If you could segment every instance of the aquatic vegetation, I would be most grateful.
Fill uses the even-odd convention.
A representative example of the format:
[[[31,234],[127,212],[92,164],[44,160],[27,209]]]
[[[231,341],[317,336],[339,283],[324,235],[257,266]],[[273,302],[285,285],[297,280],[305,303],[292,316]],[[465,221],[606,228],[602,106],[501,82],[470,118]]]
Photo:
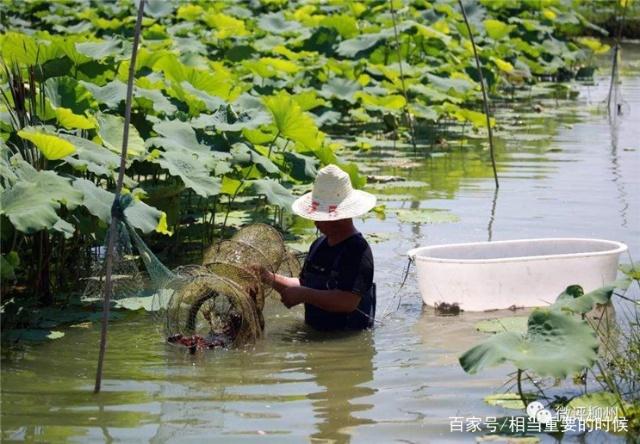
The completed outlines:
[[[616,407],[619,415],[605,419],[611,422],[622,416],[630,423],[630,430],[637,428],[638,340],[638,301],[628,300],[633,306],[626,325],[619,326],[608,315],[611,299],[615,295],[625,298],[624,293],[632,282],[637,282],[637,269],[629,266],[620,267],[627,276],[613,283],[586,294],[579,285],[569,286],[549,307],[536,309],[527,317],[526,330],[522,328],[522,317],[511,317],[481,322],[476,326],[480,331],[496,333],[464,353],[459,359],[461,365],[466,372],[473,373],[508,361],[516,367],[517,394],[507,393],[487,398],[488,403],[498,405],[505,403],[508,408],[524,408],[530,401],[538,399],[551,399],[542,388],[542,377],[552,377],[558,381],[573,375],[579,384],[585,383],[589,371],[603,390],[579,394],[571,398],[556,396],[551,404],[569,409],[578,410],[582,407]],[[534,386],[536,393],[526,393],[522,390],[525,376]],[[598,307],[598,314],[589,316]]]
[[[431,150],[432,125],[456,121],[481,134],[486,118],[480,110],[478,75],[463,18],[454,0],[433,2],[336,2],[329,5],[313,2],[236,4],[225,2],[151,2],[147,8],[135,77],[125,188],[136,201],[127,211],[130,222],[164,250],[196,254],[216,238],[227,234],[226,225],[243,223],[228,214],[242,209],[285,226],[292,222],[283,214],[300,185],[310,183],[318,166],[339,162],[357,187],[365,186],[364,167],[343,158],[344,144],[336,135],[361,134],[366,126],[376,139],[410,140],[425,152]],[[131,2],[107,3],[76,0],[64,2],[5,2],[2,6],[2,102],[0,106],[0,166],[2,170],[2,217],[9,221],[2,233],[3,261],[14,253],[21,259],[12,268],[16,282],[38,282],[34,291],[44,303],[50,303],[57,292],[68,290],[90,267],[105,234],[123,130],[123,115],[135,4]],[[565,28],[591,26],[568,2],[558,0],[540,5],[529,2],[481,2],[468,13],[490,94],[534,85],[538,78],[568,79],[604,47],[568,36]]]

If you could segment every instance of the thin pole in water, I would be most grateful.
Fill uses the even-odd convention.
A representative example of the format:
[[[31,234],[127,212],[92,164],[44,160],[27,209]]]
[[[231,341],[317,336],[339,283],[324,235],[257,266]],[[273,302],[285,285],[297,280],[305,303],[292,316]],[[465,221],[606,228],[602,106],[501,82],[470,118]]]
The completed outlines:
[[[100,346],[94,393],[99,393],[101,387],[103,366],[106,349],[107,331],[111,296],[112,292],[112,274],[114,241],[119,220],[118,212],[113,210],[119,206],[120,193],[122,188],[126,164],[126,158],[128,146],[128,138],[131,115],[133,82],[134,80],[137,51],[140,39],[141,29],[145,0],[140,0],[134,34],[134,39],[128,77],[124,127],[119,172],[116,187],[114,201],[112,208],[111,221],[108,233],[105,272],[105,282],[103,312],[101,334]]]
[[[486,122],[489,138],[490,151],[492,166],[496,188],[499,188],[499,185],[495,160],[493,138],[490,121],[490,117],[488,101],[488,96],[486,90],[484,78],[481,67],[479,58],[477,53],[477,49],[474,41],[471,28],[463,5],[462,0],[458,0],[467,30],[468,30],[469,36],[472,46],[479,75],[483,97],[483,102],[486,118]]]

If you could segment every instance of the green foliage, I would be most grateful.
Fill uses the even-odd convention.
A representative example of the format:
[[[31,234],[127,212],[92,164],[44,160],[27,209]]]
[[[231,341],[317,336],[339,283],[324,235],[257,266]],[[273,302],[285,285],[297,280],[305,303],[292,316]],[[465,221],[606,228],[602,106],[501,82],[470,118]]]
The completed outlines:
[[[466,352],[460,358],[460,364],[467,373],[475,373],[485,368],[510,361],[517,369],[534,371],[537,375],[561,378],[590,367],[595,363],[597,357],[598,341],[592,328],[584,321],[554,310],[544,309],[535,309],[529,317],[527,333],[523,335],[509,331],[494,335]]]

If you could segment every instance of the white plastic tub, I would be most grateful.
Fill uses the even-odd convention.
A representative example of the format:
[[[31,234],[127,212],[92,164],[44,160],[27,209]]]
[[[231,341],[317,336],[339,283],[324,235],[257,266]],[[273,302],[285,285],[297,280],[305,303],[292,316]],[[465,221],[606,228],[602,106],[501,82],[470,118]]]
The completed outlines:
[[[625,244],[609,240],[570,238],[544,238],[489,242],[441,245],[412,249],[406,254],[415,259],[420,292],[425,304],[434,305],[441,302],[458,303],[463,310],[474,311],[509,308],[514,305],[520,307],[543,306],[553,302],[568,285],[579,284],[588,292],[616,279],[619,255],[628,249]]]

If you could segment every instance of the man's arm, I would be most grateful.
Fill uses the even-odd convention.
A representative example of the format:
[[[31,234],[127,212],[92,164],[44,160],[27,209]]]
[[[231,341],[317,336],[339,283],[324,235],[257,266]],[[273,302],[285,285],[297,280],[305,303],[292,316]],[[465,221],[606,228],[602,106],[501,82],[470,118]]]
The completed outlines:
[[[338,289],[330,290],[318,290],[298,285],[287,288],[280,292],[282,298],[282,302],[289,308],[302,303],[308,303],[328,312],[341,313],[349,313],[354,311],[357,307],[360,301],[361,296],[355,293]]]

